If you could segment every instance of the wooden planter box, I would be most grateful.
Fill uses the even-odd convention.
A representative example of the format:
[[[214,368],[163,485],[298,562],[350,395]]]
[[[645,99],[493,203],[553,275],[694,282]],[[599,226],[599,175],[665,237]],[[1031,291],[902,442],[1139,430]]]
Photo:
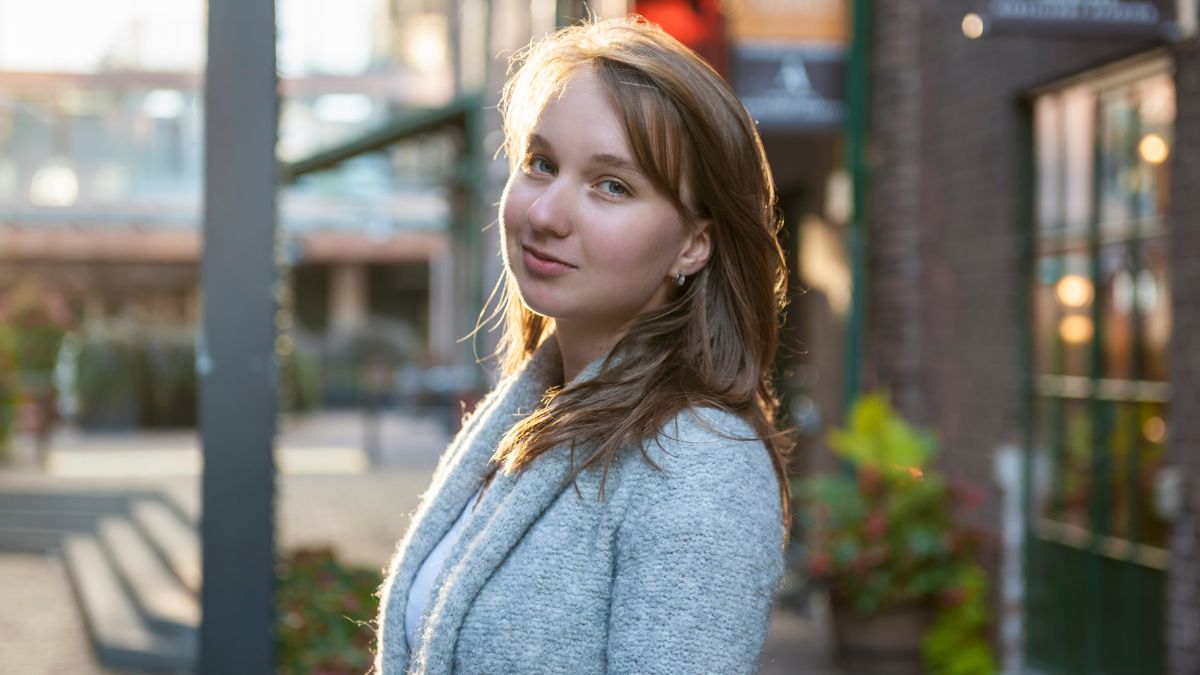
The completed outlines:
[[[849,604],[835,600],[832,605],[835,648],[835,658],[839,667],[856,675],[922,675],[925,671],[922,655],[922,641],[933,620],[934,610],[929,604],[910,603],[867,615],[859,615]]]

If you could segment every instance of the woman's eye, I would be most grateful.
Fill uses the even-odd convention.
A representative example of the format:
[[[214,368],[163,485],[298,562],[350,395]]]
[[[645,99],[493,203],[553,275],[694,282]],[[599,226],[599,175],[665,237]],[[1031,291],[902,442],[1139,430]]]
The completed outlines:
[[[603,192],[611,196],[627,196],[629,192],[628,188],[623,184],[612,179],[601,181],[600,185]]]
[[[545,158],[534,156],[527,160],[526,165],[529,171],[533,173],[539,173],[551,175],[554,173],[554,168]]]

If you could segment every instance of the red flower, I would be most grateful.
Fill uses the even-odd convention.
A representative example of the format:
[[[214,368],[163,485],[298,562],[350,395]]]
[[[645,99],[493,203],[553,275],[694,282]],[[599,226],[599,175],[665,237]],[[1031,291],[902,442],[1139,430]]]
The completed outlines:
[[[887,527],[887,520],[883,513],[879,511],[872,511],[866,518],[864,525],[864,533],[867,538],[872,539],[877,539],[882,537],[886,531]]]
[[[833,563],[832,556],[826,552],[817,552],[810,558],[808,566],[810,574],[815,577],[824,577],[828,576],[832,573]]]
[[[945,606],[956,606],[968,599],[968,592],[966,588],[960,586],[946,589],[940,594],[940,601]]]
[[[872,495],[876,493],[880,486],[882,477],[878,468],[873,466],[861,465],[858,468],[858,477],[859,489],[865,494]]]

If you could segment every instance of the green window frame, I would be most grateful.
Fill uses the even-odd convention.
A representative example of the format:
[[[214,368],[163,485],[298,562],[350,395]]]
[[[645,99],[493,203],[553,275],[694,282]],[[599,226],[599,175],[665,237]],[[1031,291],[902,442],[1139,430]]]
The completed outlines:
[[[1027,471],[1027,649],[1031,664],[1050,672],[1160,673],[1163,656],[1161,578],[1168,565],[1168,525],[1153,509],[1153,482],[1165,458],[1170,399],[1167,360],[1171,323],[1169,186],[1174,122],[1174,82],[1170,58],[1155,53],[1034,92],[1031,98],[1027,264],[1028,277],[1027,430],[1034,465],[1045,469]]]

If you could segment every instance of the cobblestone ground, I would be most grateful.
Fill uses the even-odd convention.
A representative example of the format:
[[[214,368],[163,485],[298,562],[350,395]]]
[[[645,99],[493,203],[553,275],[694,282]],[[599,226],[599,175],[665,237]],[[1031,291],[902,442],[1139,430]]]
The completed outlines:
[[[383,423],[382,469],[356,473],[320,473],[282,474],[277,477],[277,532],[280,553],[302,547],[330,546],[348,563],[380,570],[386,563],[427,485],[438,453],[446,442],[444,433],[420,420],[412,423],[391,418]],[[46,673],[114,673],[95,665],[62,565],[54,556],[0,554],[0,673],[39,675]],[[96,466],[96,475],[55,476],[31,466],[0,471],[0,491],[21,487],[52,487],[56,489],[158,489],[170,495],[187,513],[199,516],[201,479],[187,468],[193,464],[180,458],[176,475],[136,475],[135,466],[145,466],[124,448],[178,452],[183,459],[187,448],[197,445],[194,436],[183,434],[61,438],[60,447],[88,460],[72,467]],[[835,675],[829,666],[823,622],[780,612],[773,616],[770,635],[762,659],[761,675]],[[287,426],[281,446],[303,447],[357,446],[363,437],[361,417],[334,416]],[[130,472],[122,472],[114,462],[130,462]],[[343,472],[342,464],[330,467]]]

